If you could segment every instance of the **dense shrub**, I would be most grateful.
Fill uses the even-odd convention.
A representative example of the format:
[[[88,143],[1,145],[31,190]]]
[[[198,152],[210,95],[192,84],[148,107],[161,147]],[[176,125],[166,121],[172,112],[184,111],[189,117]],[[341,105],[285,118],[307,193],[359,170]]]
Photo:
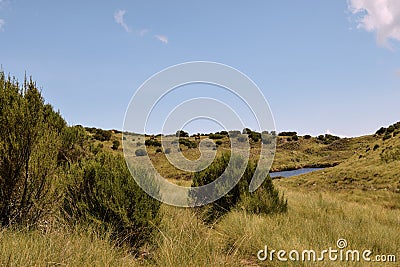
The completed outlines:
[[[21,87],[16,80],[5,77],[4,72],[0,72],[0,225],[7,226],[15,223],[27,226],[34,224],[55,207],[57,203],[56,189],[54,181],[58,179],[58,154],[62,146],[62,134],[66,125],[60,114],[55,112],[51,106],[45,103],[41,94],[32,80],[26,80]]]
[[[250,131],[249,138],[251,138],[254,142],[258,142],[259,140],[260,138],[261,140],[261,133],[260,133],[253,131],[251,133]]]
[[[101,152],[92,159],[85,160],[78,164],[74,165],[71,169],[67,186],[63,209],[66,220],[73,225],[77,223],[94,225],[97,229],[107,231],[112,233],[112,239],[122,242],[127,242],[135,249],[142,245],[151,235],[154,225],[157,225],[160,203],[142,190],[138,185],[131,175],[122,156],[109,153]],[[150,174],[144,170],[133,170],[133,174],[142,177],[148,177],[150,181]]]
[[[147,155],[147,151],[145,149],[141,148],[139,150],[138,148],[135,152],[135,155],[138,156],[145,156]]]
[[[246,134],[249,135],[252,131],[252,130],[248,128],[245,128],[242,130],[242,134]]]
[[[279,192],[274,188],[270,176],[268,175],[262,185],[254,193],[248,192],[250,183],[255,174],[256,166],[253,162],[249,162],[241,179],[226,195],[212,203],[202,207],[198,208],[198,210],[204,220],[209,223],[214,221],[227,212],[234,208],[238,207],[245,210],[250,213],[274,213],[287,211],[287,202],[284,198],[279,196]],[[214,161],[209,167],[202,171],[194,173],[193,178],[192,186],[196,187],[208,184],[212,182],[222,175],[226,169],[231,158],[230,154],[225,153]],[[245,162],[243,158],[239,156],[235,156],[232,160],[232,166],[234,166],[230,173],[226,173],[227,177],[239,175],[240,168]],[[194,202],[202,202],[207,199],[208,195],[200,196],[191,191],[190,196]],[[218,188],[218,190],[223,190],[223,188]]]
[[[308,140],[306,139],[311,139],[311,135],[306,135],[305,134],[304,139]]]
[[[387,129],[383,127],[382,127],[378,130],[377,130],[376,134],[379,135],[381,135],[385,133]]]
[[[110,140],[112,135],[111,131],[99,129],[96,129],[96,133],[94,134],[93,138],[100,141],[108,141]]]
[[[209,137],[211,139],[221,139],[225,137],[224,135],[218,134],[210,134]]]
[[[149,139],[145,140],[145,145],[148,146],[161,147],[162,145],[158,140],[154,139]]]
[[[222,141],[221,140],[217,140],[216,143],[216,145],[220,146],[221,144],[222,146]]]
[[[383,136],[382,140],[383,138],[383,142],[384,141],[391,138],[392,136],[392,134],[388,133],[387,133]]]
[[[280,136],[296,136],[297,134],[297,132],[293,132],[287,131],[289,132],[281,132],[277,135]]]
[[[114,150],[118,150],[119,146],[120,146],[120,142],[118,140],[114,140],[113,142],[112,149]]]
[[[299,139],[300,138],[296,135],[295,135],[293,136],[292,137],[292,141],[298,141]]]
[[[181,144],[187,146],[189,148],[197,148],[197,143],[189,140],[190,139],[180,138],[179,140],[179,144]]]
[[[340,137],[329,134],[324,134],[326,135],[319,135],[317,138],[318,140],[323,142],[325,144],[330,144],[334,142],[335,141],[340,140]]]
[[[161,148],[157,148],[156,151],[156,153],[162,153],[162,149]]]
[[[176,132],[175,136],[178,137],[189,137],[189,134],[186,132],[182,130],[180,130]]]
[[[378,143],[377,145],[376,143],[375,146],[374,145],[373,149],[375,152],[379,147]]]

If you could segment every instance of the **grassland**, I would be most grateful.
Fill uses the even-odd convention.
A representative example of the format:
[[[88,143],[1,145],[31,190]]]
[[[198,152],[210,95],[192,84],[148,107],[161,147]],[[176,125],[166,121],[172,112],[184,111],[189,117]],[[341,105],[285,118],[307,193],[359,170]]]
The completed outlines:
[[[371,249],[373,254],[396,255],[397,263],[379,263],[378,266],[397,266],[400,259],[400,158],[397,153],[400,146],[400,134],[383,142],[382,137],[370,135],[356,138],[341,139],[328,144],[323,143],[314,138],[306,139],[302,137],[297,141],[287,142],[284,137],[279,137],[273,170],[293,169],[309,166],[334,166],[323,170],[287,179],[277,179],[273,182],[288,199],[289,209],[287,213],[272,216],[247,214],[239,208],[229,213],[212,225],[205,225],[196,215],[192,209],[177,208],[162,204],[162,219],[154,235],[152,243],[143,247],[139,255],[131,255],[126,247],[117,247],[104,236],[100,236],[92,229],[67,229],[57,225],[32,231],[4,229],[0,233],[0,265],[11,266],[82,266],[86,265],[95,266],[365,266],[372,263],[338,262],[299,262],[259,261],[256,253],[266,245],[271,249],[296,250],[312,249],[318,251],[336,246],[336,241],[340,238],[346,238],[350,249]],[[152,147],[147,151],[160,172],[173,182],[184,185],[190,185],[190,175],[170,166],[164,154]],[[190,159],[198,159],[200,150],[181,146],[184,155]],[[118,133],[113,135],[110,141],[102,142],[104,149],[111,150],[112,140],[121,140],[122,135]],[[225,138],[216,150],[217,154],[229,149],[229,141]],[[145,142],[132,136],[132,142]],[[256,144],[252,144],[253,153],[259,148]],[[118,148],[114,153],[122,153],[122,149]]]

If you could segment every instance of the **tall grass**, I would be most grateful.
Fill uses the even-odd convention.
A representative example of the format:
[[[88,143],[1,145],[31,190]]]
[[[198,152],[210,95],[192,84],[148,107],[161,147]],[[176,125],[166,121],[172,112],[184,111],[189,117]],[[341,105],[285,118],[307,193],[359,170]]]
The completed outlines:
[[[124,248],[118,247],[118,248],[108,241],[107,234],[103,236],[97,235],[93,229],[85,229],[77,228],[73,229],[61,228],[49,230],[47,233],[39,230],[27,231],[29,230],[4,229],[0,230],[0,266],[134,266],[138,265],[138,261],[133,258]]]

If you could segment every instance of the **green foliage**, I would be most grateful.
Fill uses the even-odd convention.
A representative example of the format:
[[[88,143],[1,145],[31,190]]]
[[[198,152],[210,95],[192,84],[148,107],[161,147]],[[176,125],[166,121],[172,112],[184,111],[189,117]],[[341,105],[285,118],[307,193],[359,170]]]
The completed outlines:
[[[96,129],[96,133],[94,134],[93,138],[100,141],[108,141],[110,140],[112,135],[111,131],[99,129]]]
[[[249,136],[254,142],[258,142],[259,140],[260,138],[261,140],[261,133],[255,132],[256,131],[251,131],[249,135]]]
[[[252,130],[248,128],[245,128],[242,130],[242,134],[246,134],[249,135],[252,131]]]
[[[392,148],[392,147],[383,151],[380,156],[382,161],[383,161],[386,163],[394,162],[395,161],[399,161],[400,159],[400,146],[399,146]]]
[[[391,133],[387,133],[383,136],[382,140],[383,138],[383,142],[384,141],[391,138],[392,136],[392,134]]]
[[[311,135],[306,135],[305,134],[304,139],[308,140],[306,139],[311,139]]]
[[[216,145],[220,146],[221,144],[222,146],[222,141],[221,140],[217,140],[216,143]]]
[[[119,146],[120,146],[120,142],[118,140],[114,140],[113,142],[112,149],[114,150],[118,150]]]
[[[378,143],[377,145],[376,143],[373,148],[374,151],[376,151],[379,147]]]
[[[44,99],[31,78],[28,82],[26,79],[21,87],[16,80],[5,77],[4,73],[0,71],[0,224],[5,226],[15,223],[19,224],[32,225],[42,218],[56,203],[56,190],[54,181],[57,177],[57,165],[58,153],[61,148],[61,136],[66,124],[59,113],[54,112],[51,106],[44,103]]]
[[[225,137],[225,135],[219,134],[210,134],[209,137],[211,139],[221,139]]]
[[[280,136],[296,136],[297,134],[297,132],[293,132],[290,131],[286,132],[281,132],[277,135]]]
[[[70,127],[64,127],[61,134],[61,138],[62,140],[58,155],[58,161],[59,165],[63,165],[65,163],[71,164],[79,161],[87,155],[89,146],[88,141],[88,137],[85,130],[82,126],[74,126]]]
[[[104,152],[101,152],[92,159],[85,159],[79,164],[74,164],[70,170],[67,188],[63,206],[63,210],[66,220],[73,225],[77,223],[84,224],[93,225],[101,231],[110,232],[110,230],[112,234],[111,238],[121,242],[127,242],[135,249],[142,245],[151,235],[154,225],[157,225],[160,203],[141,189],[131,175],[122,156]],[[132,174],[142,179],[150,180],[150,174],[144,170],[135,169]]]
[[[292,141],[298,141],[299,139],[300,138],[296,135],[295,135],[291,137]]]
[[[186,132],[182,130],[178,130],[175,135],[177,137],[189,137],[189,134]]]
[[[145,140],[145,145],[148,146],[161,147],[162,145],[158,140],[154,139],[149,139]]]
[[[156,151],[156,153],[162,153],[162,149],[161,148],[157,148]]]
[[[200,213],[205,222],[211,223],[227,212],[235,208],[241,208],[250,213],[266,213],[287,212],[287,202],[284,198],[279,196],[279,192],[274,187],[271,179],[268,175],[262,185],[255,192],[251,193],[248,190],[251,181],[256,174],[256,165],[252,162],[248,162],[247,166],[240,180],[226,195],[212,203],[199,208]],[[235,156],[231,159],[230,153],[224,153],[212,163],[209,167],[202,171],[194,173],[193,178],[192,186],[196,187],[208,184],[214,181],[221,176],[225,172],[226,177],[237,177],[241,168],[245,163],[244,159],[239,156]],[[191,191],[190,196],[194,202],[207,200],[208,195],[200,196]],[[233,169],[227,170],[230,159]],[[224,190],[223,185],[217,190]],[[256,179],[261,179],[261,177],[256,177]],[[228,174],[225,170],[230,171]]]
[[[197,148],[197,143],[189,140],[190,139],[180,138],[179,139],[179,144],[181,144],[187,146],[189,148]]]
[[[317,138],[318,140],[323,142],[325,144],[330,144],[334,142],[335,141],[340,140],[340,137],[328,134],[324,134],[326,135],[319,135]]]
[[[138,148],[135,152],[135,155],[138,156],[145,156],[147,155],[147,151],[145,149],[141,148],[139,150]]]

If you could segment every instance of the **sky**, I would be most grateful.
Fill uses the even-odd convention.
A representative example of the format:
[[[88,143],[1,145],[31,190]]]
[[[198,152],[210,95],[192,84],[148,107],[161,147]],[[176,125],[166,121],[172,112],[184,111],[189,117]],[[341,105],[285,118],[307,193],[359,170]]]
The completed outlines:
[[[400,0],[345,0],[325,1],[315,0],[293,1],[286,0],[254,1],[124,1],[52,1],[48,0],[34,1],[0,0],[0,62],[3,70],[21,80],[25,73],[36,81],[46,100],[59,110],[70,125],[78,124],[109,129],[122,129],[126,110],[134,93],[152,75],[173,65],[193,61],[211,61],[228,65],[247,75],[260,89],[268,102],[274,118],[277,131],[296,131],[300,134],[319,135],[327,132],[342,136],[356,136],[374,133],[378,128],[400,121]],[[213,96],[220,100],[231,99],[229,94],[211,86],[193,85],[181,88],[160,104],[159,110],[173,108],[178,99]],[[218,124],[197,121],[187,128],[191,131],[211,132],[218,129]],[[233,105],[239,101],[227,101]]]

